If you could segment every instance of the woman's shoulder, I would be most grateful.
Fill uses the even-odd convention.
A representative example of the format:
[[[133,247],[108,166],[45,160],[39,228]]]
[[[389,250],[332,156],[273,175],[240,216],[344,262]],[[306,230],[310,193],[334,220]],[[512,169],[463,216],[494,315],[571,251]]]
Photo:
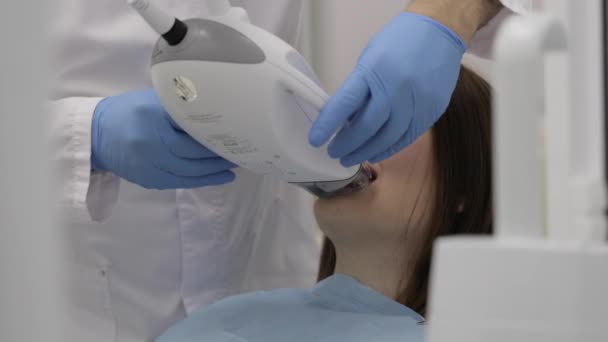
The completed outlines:
[[[206,324],[216,324],[219,322],[245,320],[249,319],[275,315],[280,312],[290,309],[301,308],[307,301],[310,295],[310,290],[302,289],[285,288],[263,291],[258,291],[240,294],[227,297],[197,311],[190,315],[189,320],[197,321]]]
[[[412,341],[422,341],[421,326],[404,314],[393,314],[392,310],[379,312],[377,302],[348,304],[349,298],[368,300],[367,292],[358,297],[356,290],[345,287],[336,288],[332,286],[345,285],[339,277],[333,277],[328,282],[324,282],[312,289],[280,289],[247,293],[228,297],[196,312],[189,317],[170,328],[157,342],[200,341],[229,342],[240,341],[315,341],[321,338],[334,341],[370,341],[381,335],[386,340],[392,340],[396,336],[407,336]],[[346,292],[355,292],[352,296]],[[368,309],[361,310],[362,306]],[[343,291],[339,294],[334,292]]]
[[[250,307],[259,308],[263,306],[276,306],[300,304],[303,303],[310,294],[310,290],[305,289],[285,288],[271,290],[250,292],[227,297],[209,306],[206,310],[234,310],[236,309],[240,311],[246,310]]]
[[[242,332],[254,325],[259,329],[271,329],[274,321],[286,312],[301,309],[307,297],[308,290],[298,289],[277,289],[269,291],[259,291],[235,295],[222,299],[191,314],[185,319],[175,324],[160,337],[157,342],[189,341],[193,340],[200,341],[209,340],[212,336],[214,341],[236,341],[242,338],[237,339],[238,331]]]

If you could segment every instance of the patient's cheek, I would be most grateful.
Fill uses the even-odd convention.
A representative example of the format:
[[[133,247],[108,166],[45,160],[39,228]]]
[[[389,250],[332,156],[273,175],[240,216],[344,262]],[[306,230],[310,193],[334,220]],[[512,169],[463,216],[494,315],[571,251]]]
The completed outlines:
[[[433,153],[432,148],[432,134],[427,132],[409,146],[394,156],[380,163],[385,175],[399,174],[399,179],[404,179],[404,177],[413,177],[412,172],[418,175],[426,171],[428,163],[432,160]],[[399,181],[396,179],[390,178],[386,178],[386,181],[394,183]]]
[[[343,237],[351,239],[357,236],[361,238],[370,238],[375,232],[380,236],[385,236],[404,230],[408,222],[420,222],[418,209],[426,207],[427,198],[431,193],[433,180],[432,143],[431,135],[427,133],[401,152],[381,163],[376,166],[379,173],[379,179],[369,187],[357,193],[346,196],[329,199],[320,199],[316,201],[314,209],[316,218],[321,228],[328,236]]]

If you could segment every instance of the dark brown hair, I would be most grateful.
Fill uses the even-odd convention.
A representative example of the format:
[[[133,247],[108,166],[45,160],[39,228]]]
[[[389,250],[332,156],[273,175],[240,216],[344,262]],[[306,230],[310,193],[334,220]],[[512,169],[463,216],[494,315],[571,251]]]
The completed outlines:
[[[404,251],[412,262],[409,266],[407,274],[403,274],[399,292],[396,301],[426,316],[430,269],[434,240],[440,236],[466,234],[492,234],[492,147],[491,128],[492,90],[486,81],[467,67],[462,66],[459,79],[449,105],[445,113],[432,129],[434,158],[435,162],[435,193],[430,225],[426,228],[428,233],[417,251]],[[334,274],[336,263],[336,253],[334,245],[329,239],[325,238],[322,251],[318,280],[320,281]]]

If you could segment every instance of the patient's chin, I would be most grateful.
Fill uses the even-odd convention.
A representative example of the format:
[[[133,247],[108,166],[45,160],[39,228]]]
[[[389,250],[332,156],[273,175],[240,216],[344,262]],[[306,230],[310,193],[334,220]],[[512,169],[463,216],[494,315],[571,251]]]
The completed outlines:
[[[371,208],[371,202],[367,200],[360,194],[353,194],[349,195],[337,197],[329,199],[319,199],[315,202],[314,211],[316,219],[321,228],[328,227],[336,228],[337,227],[351,227],[360,223],[370,216]]]

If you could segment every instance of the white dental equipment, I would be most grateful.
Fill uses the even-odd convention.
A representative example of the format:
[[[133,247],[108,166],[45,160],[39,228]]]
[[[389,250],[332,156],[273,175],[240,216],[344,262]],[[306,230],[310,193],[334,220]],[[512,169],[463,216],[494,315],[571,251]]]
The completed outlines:
[[[491,238],[460,237],[444,238],[437,243],[433,265],[430,311],[429,342],[533,342],[608,342],[608,246],[605,241],[606,223],[606,185],[603,169],[603,125],[604,109],[596,105],[603,96],[601,82],[603,65],[598,47],[602,45],[600,29],[600,0],[581,1],[553,0],[546,3],[552,15],[540,14],[511,18],[501,29],[495,48],[495,115],[494,119],[495,159],[495,236]],[[543,72],[546,64],[546,72],[547,106],[543,105]],[[545,111],[545,148],[541,136],[541,115]]]
[[[244,9],[229,6],[228,1],[207,1],[212,17],[181,21],[161,11],[147,0],[128,0],[129,5],[136,9],[155,31],[162,35],[152,53],[151,70],[153,84],[165,108],[178,125],[198,141],[222,157],[244,168],[260,174],[273,174],[288,182],[299,186],[320,197],[325,197],[360,190],[373,181],[373,171],[364,165],[346,168],[337,160],[330,158],[325,148],[316,149],[308,144],[308,133],[328,97],[305,59],[292,47],[274,35],[251,24]]]

